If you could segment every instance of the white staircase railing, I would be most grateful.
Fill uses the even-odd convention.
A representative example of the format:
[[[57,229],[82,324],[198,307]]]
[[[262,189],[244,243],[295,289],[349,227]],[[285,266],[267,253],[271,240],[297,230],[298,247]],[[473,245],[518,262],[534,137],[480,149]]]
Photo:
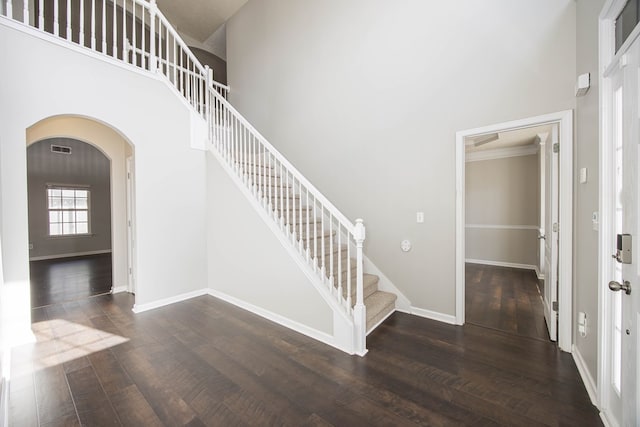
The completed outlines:
[[[154,0],[46,0],[22,0],[22,9],[15,8],[20,0],[0,0],[0,15],[33,27],[108,57],[163,76],[178,92],[207,122],[212,147],[223,161],[236,173],[284,234],[315,276],[316,284],[324,289],[353,323],[353,351],[358,354],[366,353],[366,309],[364,305],[363,274],[363,245],[366,230],[361,219],[352,223],[294,167],[227,101],[228,87],[215,81],[211,68],[201,64],[158,8]]]
[[[365,228],[360,218],[353,224],[277,150],[218,92],[212,89],[208,103],[210,112],[209,131],[213,147],[249,188],[254,196],[266,210],[297,251],[306,261],[315,274],[320,284],[331,294],[354,323],[356,353],[363,354],[365,350],[366,322],[366,309],[364,305],[363,274],[363,243],[365,239]]]

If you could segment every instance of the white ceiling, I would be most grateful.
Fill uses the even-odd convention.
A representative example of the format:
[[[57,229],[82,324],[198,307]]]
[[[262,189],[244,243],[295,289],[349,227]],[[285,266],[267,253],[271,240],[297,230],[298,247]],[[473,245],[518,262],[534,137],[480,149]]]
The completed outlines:
[[[536,144],[537,142],[536,137],[540,134],[549,133],[551,130],[551,125],[539,126],[502,132],[498,132],[498,139],[475,147],[473,142],[480,141],[488,136],[482,135],[474,137],[467,137],[465,140],[465,153],[478,152],[506,148],[519,147],[523,147]]]
[[[198,41],[203,43],[211,36],[232,16],[248,1],[246,0],[157,0],[157,4],[162,12],[173,26],[177,28],[181,33],[185,34]]]

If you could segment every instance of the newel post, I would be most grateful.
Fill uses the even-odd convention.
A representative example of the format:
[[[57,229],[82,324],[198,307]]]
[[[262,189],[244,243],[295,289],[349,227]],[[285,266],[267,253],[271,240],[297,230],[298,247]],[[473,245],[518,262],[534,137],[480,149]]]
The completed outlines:
[[[149,72],[155,73],[158,67],[156,55],[156,21],[157,7],[156,0],[150,0],[149,15],[150,13],[149,28],[150,33],[149,48]]]
[[[364,304],[363,277],[363,243],[366,236],[365,227],[362,219],[357,219],[355,224],[354,235],[356,246],[356,303],[354,307],[354,322],[355,328],[354,335],[355,353],[361,356],[367,353],[366,344],[366,308]]]

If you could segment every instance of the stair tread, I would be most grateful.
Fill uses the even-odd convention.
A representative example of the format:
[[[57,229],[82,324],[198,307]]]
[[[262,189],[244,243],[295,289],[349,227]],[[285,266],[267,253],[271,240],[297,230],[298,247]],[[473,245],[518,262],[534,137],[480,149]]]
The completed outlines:
[[[365,301],[369,296],[378,291],[377,285],[379,280],[378,276],[364,273],[363,276],[363,294]],[[351,292],[352,302],[352,306],[354,306],[356,302],[356,288],[355,281],[352,281],[352,288]],[[343,297],[347,297],[347,291],[343,287]]]

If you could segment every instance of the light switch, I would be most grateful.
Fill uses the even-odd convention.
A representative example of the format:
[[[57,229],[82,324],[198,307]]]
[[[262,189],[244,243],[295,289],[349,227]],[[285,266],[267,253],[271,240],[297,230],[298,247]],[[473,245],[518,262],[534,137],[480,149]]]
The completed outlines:
[[[411,250],[411,242],[408,240],[403,240],[401,243],[401,249],[403,252],[407,252]]]
[[[417,212],[416,217],[417,224],[418,223],[424,223],[424,212]]]
[[[598,231],[599,227],[599,216],[597,211],[594,211],[592,214],[592,227],[594,231]]]
[[[587,168],[581,168],[579,172],[579,182],[584,184],[585,183],[587,182]]]

